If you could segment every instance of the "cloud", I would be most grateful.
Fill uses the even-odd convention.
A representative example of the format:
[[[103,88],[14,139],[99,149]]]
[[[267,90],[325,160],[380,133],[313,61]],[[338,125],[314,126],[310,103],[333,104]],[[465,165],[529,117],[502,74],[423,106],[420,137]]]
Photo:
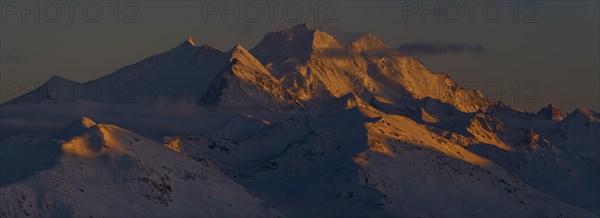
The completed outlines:
[[[241,116],[235,111],[220,110],[216,113],[193,102],[184,100],[173,100],[161,97],[157,99],[144,99],[137,103],[125,104],[108,104],[96,102],[77,101],[72,103],[30,103],[1,105],[2,116],[0,122],[2,129],[0,133],[0,140],[19,134],[39,134],[59,132],[67,123],[84,116],[88,117],[99,123],[113,124],[146,136],[181,135],[206,135],[215,133],[220,125],[225,125],[228,121]],[[257,129],[257,125],[247,129]]]
[[[413,55],[420,55],[418,54],[427,55],[437,55],[455,53],[481,53],[486,51],[485,47],[477,44],[467,43],[459,43],[437,42],[412,42],[401,45],[395,49],[406,54]]]
[[[5,50],[0,50],[0,62],[9,63],[23,63],[28,61],[28,58],[25,56],[19,53],[13,51]]]

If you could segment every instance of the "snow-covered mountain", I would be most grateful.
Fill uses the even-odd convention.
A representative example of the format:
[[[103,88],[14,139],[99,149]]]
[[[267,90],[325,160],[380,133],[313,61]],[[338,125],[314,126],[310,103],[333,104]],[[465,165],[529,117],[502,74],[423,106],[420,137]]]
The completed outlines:
[[[239,44],[227,52],[222,52],[207,45],[196,46],[190,37],[181,44],[166,52],[152,56],[134,64],[122,68],[115,72],[104,77],[81,84],[77,83],[55,76],[35,90],[21,97],[11,100],[6,104],[48,102],[56,103],[73,102],[81,100],[115,104],[128,103],[136,103],[148,98],[157,98],[161,97],[180,100],[189,100],[208,107],[232,107],[236,108],[259,107],[263,109],[288,109],[301,108],[302,104],[290,95],[275,79],[258,60],[253,57],[246,49]]]
[[[3,217],[57,217],[72,216],[76,217],[91,216],[220,216],[281,216],[279,212],[264,202],[248,193],[246,189],[228,178],[209,160],[194,160],[184,157],[156,142],[114,125],[98,124],[86,117],[72,122],[58,133],[39,138],[22,138],[3,141],[2,159],[12,171],[4,171],[0,203]]]
[[[600,114],[583,107],[565,115],[552,104],[534,113],[489,100],[478,91],[463,88],[443,73],[431,72],[417,59],[400,53],[375,36],[367,34],[345,45],[323,31],[301,24],[288,29],[269,33],[251,50],[237,44],[228,51],[220,51],[206,44],[199,46],[190,38],[166,52],[152,56],[100,78],[82,83],[55,76],[35,90],[0,106],[2,128],[0,150],[2,159],[0,213],[2,217],[51,216],[339,216],[367,217],[388,216],[525,217],[587,217],[600,215]],[[84,116],[103,122],[120,125],[99,124]]]
[[[404,55],[389,46],[385,45],[382,40],[375,36],[368,34],[359,38],[348,45],[342,45],[332,36],[319,30],[310,29],[305,23],[286,30],[269,33],[264,38],[251,52],[270,70],[274,76],[282,81],[283,85],[303,100],[327,98],[331,96],[338,97],[351,93],[362,96],[377,96],[399,104],[405,104],[413,100],[419,100],[429,97],[452,105],[461,111],[472,112],[486,108],[488,103],[480,92],[461,88],[458,84],[451,81],[448,75],[441,73],[432,73],[415,58]]]
[[[4,104],[36,103],[45,102],[56,103],[71,103],[78,99],[82,98],[81,94],[83,87],[80,83],[58,76],[52,76],[49,80],[42,84],[38,87],[30,92],[9,101]]]

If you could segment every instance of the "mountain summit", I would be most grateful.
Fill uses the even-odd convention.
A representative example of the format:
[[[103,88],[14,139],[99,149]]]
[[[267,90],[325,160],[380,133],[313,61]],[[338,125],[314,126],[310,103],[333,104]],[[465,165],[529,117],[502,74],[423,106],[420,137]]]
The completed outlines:
[[[549,104],[547,107],[543,108],[539,111],[538,110],[537,115],[544,117],[546,119],[554,120],[559,121],[563,119],[564,119],[564,115],[561,112],[559,108],[552,104]]]
[[[188,38],[184,43],[186,43],[193,46],[197,46],[196,45],[193,40],[191,36],[189,37]]]

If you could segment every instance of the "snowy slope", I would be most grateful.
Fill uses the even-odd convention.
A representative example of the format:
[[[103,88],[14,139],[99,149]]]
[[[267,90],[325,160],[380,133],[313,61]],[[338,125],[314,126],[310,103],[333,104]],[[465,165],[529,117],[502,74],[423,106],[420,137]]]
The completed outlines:
[[[596,153],[600,152],[600,148],[597,141],[600,139],[600,113],[592,111],[584,107],[580,107],[571,113],[563,120],[547,129],[546,132],[555,142],[560,148],[573,152],[577,152]]]
[[[265,68],[261,63],[257,60],[241,45],[237,45],[229,51],[223,52],[206,45],[198,46],[190,38],[181,44],[166,52],[149,57],[137,63],[122,68],[113,73],[98,79],[81,84],[76,83],[71,86],[77,87],[73,95],[66,95],[69,86],[63,84],[72,82],[56,76],[33,92],[12,100],[6,104],[23,103],[35,103],[40,101],[33,101],[34,95],[42,95],[42,99],[51,98],[53,92],[58,92],[59,96],[68,100],[72,103],[81,100],[112,104],[139,103],[148,99],[154,99],[163,98],[196,102],[200,105],[207,107],[226,107],[218,109],[241,109],[249,112],[253,106],[263,110],[273,110],[296,109],[302,108],[302,103],[296,99],[286,90],[279,83]],[[58,103],[62,103],[67,100],[57,99]]]
[[[1,196],[2,217],[22,217],[31,216],[40,217],[59,216],[90,217],[122,215],[121,216],[278,216],[278,212],[267,204],[247,193],[245,189],[222,174],[216,166],[207,160],[193,161],[155,142],[131,132],[112,125],[97,124],[86,117],[72,123],[59,133],[46,139],[20,145],[14,144],[2,144],[2,160],[18,167],[12,173],[7,174],[0,190]]]
[[[201,99],[202,104],[208,106],[219,106],[221,109],[229,107],[234,109],[241,108],[247,111],[252,109],[248,107],[258,107],[270,110],[281,110],[298,108],[302,108],[302,103],[296,99],[285,89],[280,84],[265,68],[261,63],[257,60],[244,48],[240,45],[236,45],[231,51],[227,52],[229,59],[229,63],[222,73],[213,79],[209,88],[213,93],[207,93]]]
[[[23,95],[9,101],[3,104],[12,104],[35,103],[53,103],[57,104],[62,103],[73,103],[78,99],[82,99],[83,88],[82,84],[59,76],[52,76],[49,80],[40,85],[35,89]],[[95,94],[90,91],[90,95]]]
[[[569,205],[537,190],[515,177],[493,162],[470,151],[430,131],[425,127],[405,117],[394,115],[386,115],[350,99],[340,104],[349,106],[321,116],[301,116],[283,122],[264,134],[233,142],[215,139],[192,138],[176,142],[182,146],[181,151],[197,158],[207,158],[213,160],[230,175],[258,196],[267,200],[287,216],[496,216],[591,216],[589,212]]]
[[[267,34],[264,39],[250,52],[255,56],[271,70],[274,76],[281,80],[284,86],[289,89],[301,99],[319,99],[331,97],[340,97],[349,93],[353,93],[357,95],[369,94],[389,98],[403,104],[405,100],[422,99],[428,97],[448,103],[463,111],[471,112],[486,108],[488,103],[480,92],[463,89],[451,80],[447,75],[440,73],[431,73],[415,58],[403,55],[385,44],[375,36],[368,34],[356,40],[345,46],[336,41],[332,36],[319,30],[310,29],[307,24],[300,24],[288,30],[274,32]]]

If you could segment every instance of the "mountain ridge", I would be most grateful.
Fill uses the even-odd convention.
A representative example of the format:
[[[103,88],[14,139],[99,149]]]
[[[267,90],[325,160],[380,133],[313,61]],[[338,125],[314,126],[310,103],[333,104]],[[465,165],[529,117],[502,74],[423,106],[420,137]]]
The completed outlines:
[[[418,59],[401,53],[373,35],[367,34],[347,44],[341,44],[333,36],[304,24],[269,33],[250,51],[238,43],[225,52],[195,41],[190,37],[167,51],[150,56],[102,77],[83,83],[77,83],[61,77],[52,77],[38,89],[0,105],[3,113],[0,124],[32,135],[2,135],[2,161],[25,164],[33,159],[48,162],[37,170],[15,175],[0,183],[2,216],[110,216],[117,214],[136,216],[356,216],[592,216],[600,214],[599,174],[600,114],[583,107],[565,115],[552,103],[535,113],[487,99],[480,91],[463,88],[444,73],[431,72]],[[81,170],[91,163],[113,178],[111,168],[120,167],[123,161],[134,162],[125,165],[132,180],[113,180],[104,178],[99,182],[90,182],[81,177],[63,184],[51,180],[35,181],[39,175],[51,172],[72,162]],[[96,99],[87,99],[92,93],[63,94],[72,86],[83,87],[93,85],[103,92]],[[26,128],[35,124],[59,130],[35,134]],[[48,207],[27,207],[35,202],[47,203]]]

